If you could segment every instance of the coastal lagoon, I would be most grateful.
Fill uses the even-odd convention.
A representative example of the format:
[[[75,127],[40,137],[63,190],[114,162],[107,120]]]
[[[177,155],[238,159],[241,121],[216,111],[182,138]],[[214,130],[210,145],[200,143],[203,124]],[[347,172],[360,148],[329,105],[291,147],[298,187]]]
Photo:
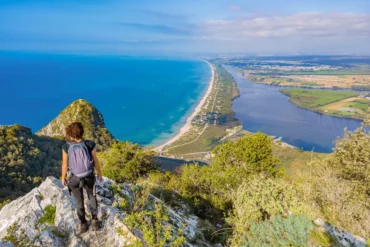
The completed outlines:
[[[107,127],[115,137],[121,140],[127,140],[144,145],[156,145],[161,144],[175,135],[191,114],[206,91],[211,75],[211,70],[207,63],[199,59],[108,56],[83,56],[4,52],[0,52],[0,102],[1,106],[0,125],[8,125],[16,123],[29,127],[35,132],[48,123],[63,109],[74,100],[82,98],[90,102],[103,114]]]
[[[240,97],[234,100],[232,109],[236,112],[236,116],[242,123],[244,129],[253,132],[263,132],[273,136],[282,137],[283,141],[290,144],[307,151],[323,152],[327,153],[331,152],[334,145],[333,141],[342,136],[345,128],[352,131],[360,126],[361,122],[356,120],[334,117],[317,113],[312,111],[300,108],[289,102],[289,97],[277,91],[282,87],[254,83],[248,80],[237,70],[229,66],[224,66],[234,78],[240,91]]]

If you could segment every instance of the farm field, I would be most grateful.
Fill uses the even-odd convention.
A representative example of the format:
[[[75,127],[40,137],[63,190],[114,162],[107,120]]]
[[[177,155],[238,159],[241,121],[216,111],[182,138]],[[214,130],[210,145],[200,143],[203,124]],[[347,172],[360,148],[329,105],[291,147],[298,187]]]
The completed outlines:
[[[363,119],[367,118],[370,114],[370,100],[364,95],[354,92],[333,91],[323,90],[297,89],[282,89],[279,91],[290,97],[290,101],[300,107],[304,108],[325,114],[331,115],[339,117],[343,117],[357,119]]]

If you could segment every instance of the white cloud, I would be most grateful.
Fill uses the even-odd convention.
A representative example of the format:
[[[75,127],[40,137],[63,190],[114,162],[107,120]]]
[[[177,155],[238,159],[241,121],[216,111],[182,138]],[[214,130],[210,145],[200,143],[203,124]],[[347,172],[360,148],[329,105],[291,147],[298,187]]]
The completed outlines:
[[[259,38],[268,37],[342,37],[350,38],[357,37],[370,37],[370,14],[340,13],[299,13],[293,15],[269,17],[255,17],[246,15],[242,19],[230,20],[210,20],[199,25],[200,30],[202,34],[202,39],[237,40],[243,40],[255,37]]]

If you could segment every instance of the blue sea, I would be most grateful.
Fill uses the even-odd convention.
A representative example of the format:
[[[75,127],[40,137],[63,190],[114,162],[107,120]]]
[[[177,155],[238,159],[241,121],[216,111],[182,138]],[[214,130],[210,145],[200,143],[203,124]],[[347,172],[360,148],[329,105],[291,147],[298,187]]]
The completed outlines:
[[[144,145],[155,145],[163,143],[176,134],[201,99],[207,88],[212,73],[207,63],[199,59],[189,58],[136,57],[93,55],[70,55],[0,52],[0,102],[1,108],[0,125],[20,124],[31,128],[34,133],[55,118],[72,101],[82,98],[90,102],[103,114],[107,127],[115,137],[121,140],[127,140]]]

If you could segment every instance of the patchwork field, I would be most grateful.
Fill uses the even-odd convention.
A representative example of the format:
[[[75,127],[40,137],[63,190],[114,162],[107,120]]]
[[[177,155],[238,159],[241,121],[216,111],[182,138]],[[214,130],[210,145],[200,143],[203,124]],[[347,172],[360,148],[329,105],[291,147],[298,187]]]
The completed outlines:
[[[354,98],[350,98],[321,107],[320,110],[323,112],[331,115],[345,117],[359,119],[364,119],[370,116],[370,100],[359,97],[352,97]]]
[[[322,113],[335,116],[358,119],[364,119],[370,117],[370,99],[368,99],[367,95],[361,95],[357,93],[353,92],[334,91],[324,90],[295,89],[282,89],[279,91],[290,97],[290,101],[300,107],[308,109]]]
[[[353,92],[335,91],[321,90],[297,89],[282,89],[279,91],[289,96],[291,101],[301,107],[311,109],[326,105],[343,100],[349,98],[356,97],[360,94]]]

